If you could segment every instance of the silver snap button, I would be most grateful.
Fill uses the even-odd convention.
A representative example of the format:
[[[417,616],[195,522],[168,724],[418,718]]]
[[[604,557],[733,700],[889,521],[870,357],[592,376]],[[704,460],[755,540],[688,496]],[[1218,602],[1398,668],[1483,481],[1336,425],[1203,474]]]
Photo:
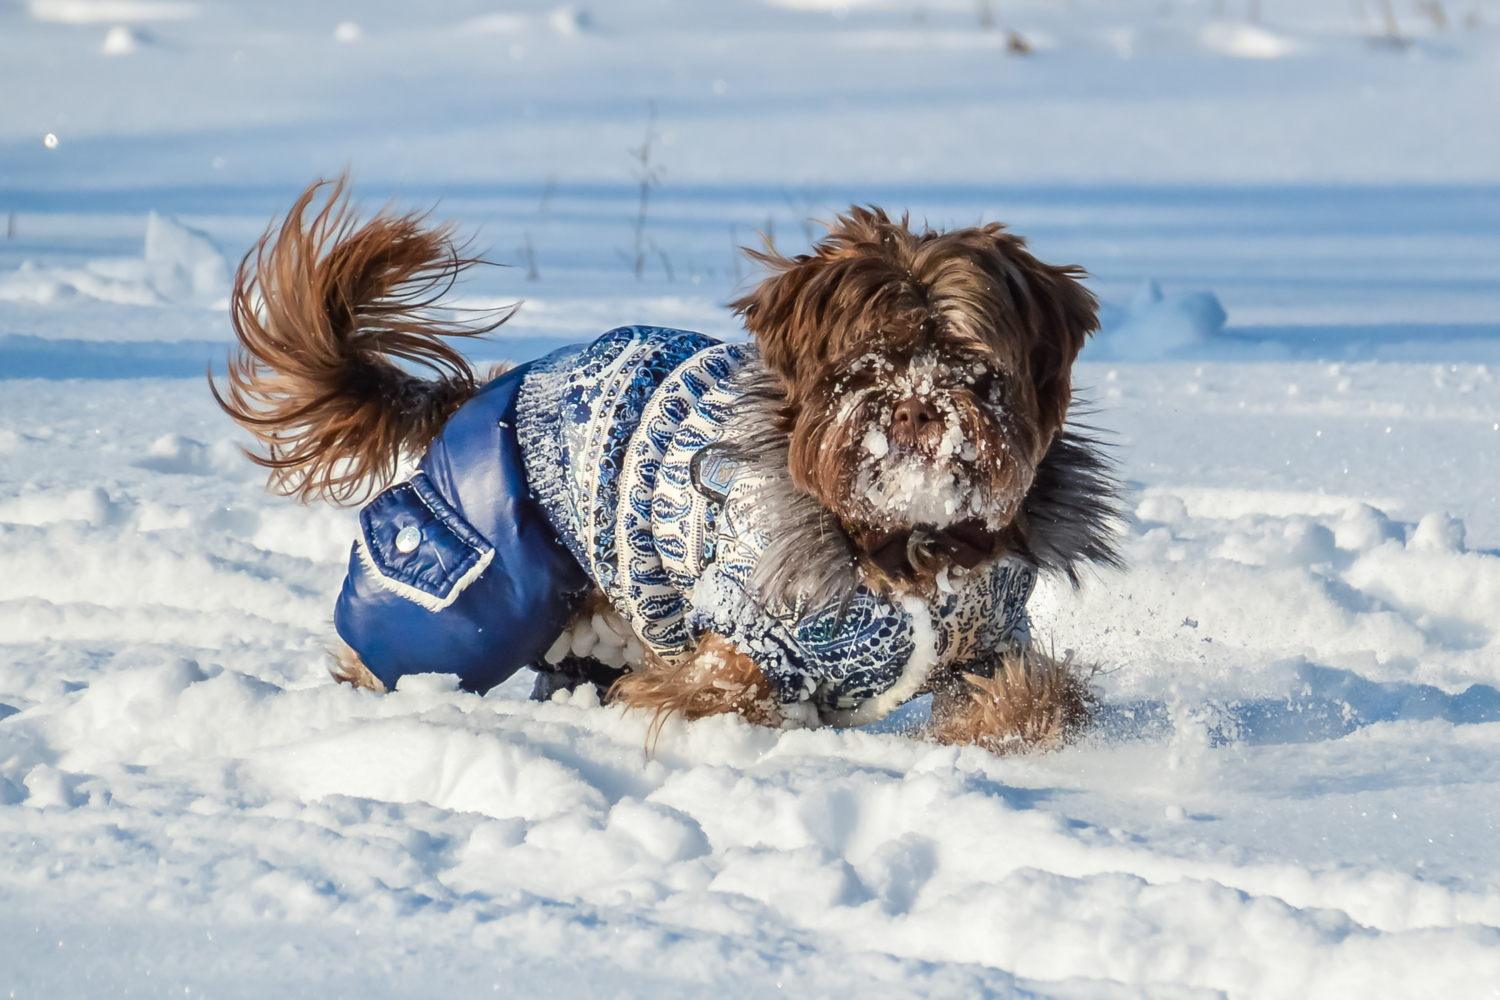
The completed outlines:
[[[403,554],[409,554],[418,548],[422,540],[422,533],[418,527],[410,525],[401,529],[395,537],[395,546],[397,551]]]

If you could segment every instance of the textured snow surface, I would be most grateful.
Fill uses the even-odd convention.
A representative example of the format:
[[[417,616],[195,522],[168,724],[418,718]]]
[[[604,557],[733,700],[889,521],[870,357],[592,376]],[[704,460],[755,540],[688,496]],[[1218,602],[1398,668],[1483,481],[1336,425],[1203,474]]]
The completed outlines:
[[[648,717],[599,707],[590,691],[548,705],[525,701],[529,677],[477,698],[432,675],[380,697],[330,684],[321,645],[353,529],[350,514],[268,499],[197,381],[5,382],[0,604],[1,969],[18,996],[92,995],[90,982],[209,995],[403,993],[440,980],[455,989],[614,995],[775,992],[956,996],[1486,996],[1499,978],[1500,663],[1493,634],[1500,582],[1493,513],[1483,535],[1424,505],[1442,479],[1391,484],[1393,497],[1334,494],[1343,455],[1367,448],[1386,469],[1402,468],[1402,447],[1363,414],[1396,404],[1420,412],[1441,397],[1426,366],[1081,366],[1103,400],[1098,422],[1120,429],[1128,475],[1143,485],[1125,543],[1133,569],[1090,579],[1081,593],[1046,584],[1033,604],[1038,634],[1100,663],[1107,709],[1096,740],[1052,756],[1008,760],[883,732],[769,732],[729,719],[670,724],[648,755]],[[1492,394],[1472,397],[1468,412],[1398,422],[1411,447],[1452,448],[1443,432],[1492,442],[1500,407]],[[1217,486],[1220,409],[1237,414],[1242,462],[1268,466],[1267,453],[1298,456],[1250,489]],[[1158,473],[1134,437],[1150,434],[1183,464]],[[1324,402],[1298,415],[1320,379],[1347,414]]]
[[[350,3],[39,0],[0,9],[0,997],[644,997],[1469,998],[1500,994],[1500,136],[1500,3],[1390,4],[1323,0],[1255,4],[1129,0],[862,0]],[[1056,755],[1005,759],[913,739],[921,702],[866,730],[773,732],[728,719],[669,723],[648,753],[649,718],[600,707],[589,691],[547,705],[528,702],[529,676],[476,698],[431,675],[381,697],[332,685],[323,649],[355,526],[353,513],[270,498],[201,380],[205,363],[224,364],[227,272],[304,183],[348,165],[365,206],[439,207],[499,263],[460,288],[462,306],[527,305],[481,358],[523,358],[635,321],[737,335],[725,305],[755,274],[731,249],[764,230],[795,254],[833,209],[872,202],[942,225],[1005,220],[1047,261],[1086,266],[1106,324],[1075,373],[1131,484],[1123,572],[1040,586],[1032,605],[1036,637],[1095,664],[1104,708],[1092,739]],[[651,99],[657,110],[641,279],[635,277],[636,161]]]

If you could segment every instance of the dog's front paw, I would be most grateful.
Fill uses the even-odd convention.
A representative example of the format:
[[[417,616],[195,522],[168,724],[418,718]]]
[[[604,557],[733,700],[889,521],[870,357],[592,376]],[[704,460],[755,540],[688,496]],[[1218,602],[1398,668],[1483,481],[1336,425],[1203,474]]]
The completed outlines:
[[[643,668],[622,677],[609,692],[610,700],[634,708],[643,708],[655,712],[657,730],[671,715],[680,714],[691,720],[717,714],[735,713],[756,724],[774,726],[782,725],[783,714],[769,682],[757,664],[728,640],[710,633],[704,636],[697,649],[679,664],[669,664],[649,655]]]
[[[1087,728],[1097,708],[1097,697],[1070,658],[1060,660],[1032,649],[1014,653],[998,654],[955,672],[951,680],[934,692],[930,735],[942,744],[976,744],[998,754],[1056,749],[1077,739]]]

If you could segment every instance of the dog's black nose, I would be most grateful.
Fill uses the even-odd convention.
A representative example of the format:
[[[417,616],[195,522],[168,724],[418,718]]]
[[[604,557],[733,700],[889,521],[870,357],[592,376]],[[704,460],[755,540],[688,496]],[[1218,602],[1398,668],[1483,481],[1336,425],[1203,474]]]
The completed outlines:
[[[910,397],[896,407],[893,417],[893,428],[919,434],[927,426],[940,420],[941,416],[936,407],[928,400],[918,397]]]

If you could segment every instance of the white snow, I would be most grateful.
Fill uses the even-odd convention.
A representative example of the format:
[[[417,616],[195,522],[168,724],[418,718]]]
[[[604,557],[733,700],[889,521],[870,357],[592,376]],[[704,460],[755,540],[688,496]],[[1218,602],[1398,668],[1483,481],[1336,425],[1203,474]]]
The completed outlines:
[[[1137,290],[1126,309],[1105,308],[1102,329],[1089,348],[1089,357],[1135,362],[1159,360],[1210,343],[1223,329],[1227,316],[1217,297],[1209,291],[1177,293],[1167,297],[1156,281],[1147,279]]]
[[[971,509],[974,491],[957,468],[946,464],[935,467],[919,458],[907,457],[897,461],[882,462],[860,471],[855,481],[855,490],[877,517],[887,517],[895,524],[927,523],[941,527],[982,513]]]
[[[558,8],[555,2],[317,5],[43,0],[0,12],[0,377],[0,996],[677,996],[1415,998],[1493,997],[1500,972],[1500,332],[1499,7],[1491,0],[1417,8],[1325,2],[1243,4],[1116,2],[990,4],[991,28],[974,2],[633,2]],[[425,675],[382,697],[331,684],[324,647],[356,524],[353,512],[271,499],[201,381],[207,360],[223,371],[228,270],[304,183],[350,165],[368,207],[437,207],[505,268],[481,269],[455,305],[529,303],[480,358],[527,357],[625,322],[669,323],[729,336],[739,327],[723,307],[755,274],[730,252],[762,231],[795,254],[834,208],[873,202],[943,225],[1005,220],[1046,260],[1084,264],[1107,320],[1075,374],[1131,485],[1123,573],[1090,574],[1080,591],[1046,580],[1032,602],[1035,636],[1097,667],[1104,709],[1093,739],[1052,756],[1002,758],[913,739],[920,701],[865,730],[761,730],[728,718],[669,723],[648,749],[649,717],[601,707],[592,691],[532,704],[526,675],[481,698]],[[633,166],[652,99],[657,111],[643,278],[632,268],[640,197]],[[566,638],[615,650],[632,656],[630,636],[603,617]],[[115,26],[131,30],[128,56],[102,51]],[[1003,53],[1010,29],[1035,43],[1030,57]],[[357,16],[357,45],[334,36]]]
[[[197,4],[172,0],[30,0],[26,7],[35,20],[76,24],[120,22],[142,22],[194,18],[200,10]]]
[[[57,995],[76,967],[28,942],[43,934],[85,951],[96,977],[142,990],[162,973],[206,996],[244,992],[232,969],[256,969],[296,985],[353,975],[379,995],[424,977],[459,985],[497,979],[528,995],[569,983],[758,994],[780,983],[859,983],[894,994],[1110,996],[1113,982],[1160,996],[1188,986],[1239,996],[1424,996],[1436,980],[1453,996],[1484,995],[1497,970],[1493,752],[1500,733],[1494,609],[1500,596],[1493,507],[1465,534],[1453,514],[1431,509],[1432,477],[1392,482],[1386,510],[1326,490],[1343,472],[1315,454],[1300,456],[1282,490],[1218,487],[1205,471],[1151,469],[1159,453],[1208,457],[1225,439],[1214,413],[1248,401],[1260,412],[1239,424],[1246,465],[1214,473],[1272,486],[1275,469],[1247,473],[1289,428],[1349,433],[1348,446],[1400,457],[1379,423],[1297,411],[1312,401],[1263,386],[1269,372],[1316,389],[1315,366],[1174,365],[1116,371],[1085,364],[1081,380],[1123,390],[1099,422],[1158,441],[1125,451],[1127,477],[1147,483],[1125,542],[1131,570],[1089,581],[1080,595],[1049,582],[1032,602],[1039,636],[1098,664],[1108,711],[1096,741],[1049,757],[1006,759],[863,731],[777,733],[725,719],[669,724],[652,754],[644,747],[650,718],[598,707],[589,694],[544,705],[526,702],[527,677],[479,699],[440,677],[409,679],[386,697],[329,684],[322,639],[353,531],[350,516],[265,498],[249,465],[218,445],[235,437],[196,382],[9,382],[0,416],[15,440],[0,459],[12,498],[0,511],[5,629],[0,750],[7,970],[20,995]],[[1398,402],[1422,412],[1430,373],[1420,365],[1353,367],[1352,411]],[[277,960],[276,941],[290,933],[308,944],[300,958]],[[1219,397],[1181,391],[1187,377],[1221,386]],[[1473,423],[1500,418],[1493,395]],[[390,979],[360,971],[393,960]]]
[[[138,45],[138,39],[136,35],[129,27],[122,25],[117,25],[108,30],[100,50],[107,55],[127,55],[135,51]]]
[[[0,300],[53,304],[80,296],[109,303],[138,306],[183,301],[227,307],[228,271],[224,258],[206,235],[152,211],[147,216],[142,254],[138,257],[120,257],[89,260],[80,267],[45,267],[25,259],[13,273],[0,272]]]
[[[1199,40],[1203,47],[1211,51],[1240,58],[1273,59],[1290,55],[1296,51],[1295,44],[1255,24],[1225,22],[1221,21],[1204,25],[1199,34]]]

